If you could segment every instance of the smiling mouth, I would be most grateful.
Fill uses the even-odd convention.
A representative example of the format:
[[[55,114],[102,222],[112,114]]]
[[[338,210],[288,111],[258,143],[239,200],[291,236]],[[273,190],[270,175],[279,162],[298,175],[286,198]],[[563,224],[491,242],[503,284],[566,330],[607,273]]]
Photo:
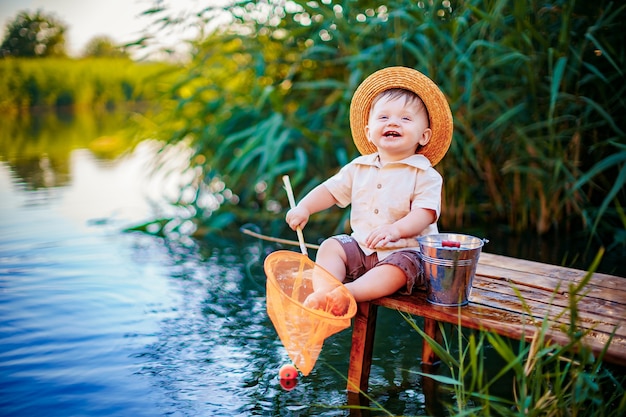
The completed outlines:
[[[384,132],[383,136],[388,137],[398,137],[401,135],[398,132],[394,131],[386,131],[388,132]]]

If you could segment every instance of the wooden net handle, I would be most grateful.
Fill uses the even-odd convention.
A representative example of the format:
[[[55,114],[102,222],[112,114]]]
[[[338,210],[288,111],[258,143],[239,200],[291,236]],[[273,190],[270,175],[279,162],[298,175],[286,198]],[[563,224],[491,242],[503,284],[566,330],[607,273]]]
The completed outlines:
[[[296,205],[289,177],[287,174],[282,177],[284,183],[290,205],[292,209],[296,207]],[[302,254],[307,255],[307,250],[302,231],[299,225],[296,230],[301,251]]]

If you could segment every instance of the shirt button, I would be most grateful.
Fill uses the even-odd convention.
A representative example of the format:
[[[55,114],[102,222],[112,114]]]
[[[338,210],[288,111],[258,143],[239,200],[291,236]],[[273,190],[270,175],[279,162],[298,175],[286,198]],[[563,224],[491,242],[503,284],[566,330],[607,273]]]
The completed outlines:
[[[378,214],[379,210],[378,209],[374,209],[374,213],[377,214]]]
[[[381,184],[377,184],[377,188],[379,189],[383,187],[382,186]]]

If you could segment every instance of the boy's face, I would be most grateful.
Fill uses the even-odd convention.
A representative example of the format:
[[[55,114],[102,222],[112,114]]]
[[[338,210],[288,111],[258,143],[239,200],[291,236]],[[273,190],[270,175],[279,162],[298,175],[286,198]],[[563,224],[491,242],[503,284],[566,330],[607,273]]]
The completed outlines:
[[[370,112],[366,134],[368,138],[376,147],[382,160],[400,160],[415,154],[418,146],[423,146],[427,144],[431,136],[432,132],[428,125],[427,112],[420,102],[408,100],[404,97],[392,98],[383,97],[374,104]]]

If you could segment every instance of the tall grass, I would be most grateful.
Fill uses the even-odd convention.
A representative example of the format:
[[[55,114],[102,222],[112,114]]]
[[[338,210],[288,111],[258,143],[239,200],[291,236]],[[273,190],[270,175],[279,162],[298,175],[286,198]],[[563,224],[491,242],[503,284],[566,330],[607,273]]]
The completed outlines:
[[[62,107],[108,109],[126,104],[159,100],[169,84],[163,84],[166,79],[163,75],[171,73],[174,69],[172,65],[160,63],[138,63],[127,59],[97,58],[75,60],[63,58],[31,59],[16,59],[9,58],[0,60],[0,111],[7,113],[26,112],[33,108]]]
[[[459,326],[456,333],[456,340],[445,337],[442,345],[428,338],[434,350],[439,354],[446,369],[444,374],[420,373],[439,382],[449,394],[441,401],[451,415],[478,416],[622,416],[626,411],[626,392],[624,388],[626,378],[617,374],[603,363],[601,358],[595,358],[581,346],[579,336],[572,332],[570,344],[563,346],[550,343],[546,338],[546,329],[544,325],[529,343],[523,341],[518,344],[493,333],[485,332],[465,334]],[[495,351],[504,366],[496,371],[485,363],[486,351]],[[418,333],[427,338],[411,316],[404,317]],[[502,391],[506,386],[513,395],[505,397],[494,395],[492,391]]]
[[[437,168],[444,174],[444,206],[440,224],[443,229],[461,228],[476,222],[504,222],[513,230],[535,230],[540,234],[552,229],[584,227],[598,234],[601,244],[626,249],[626,220],[622,208],[626,203],[625,109],[626,84],[623,70],[626,51],[622,33],[626,19],[626,5],[619,2],[487,0],[418,2],[406,0],[374,1],[329,1],[314,2],[295,0],[287,5],[281,1],[241,1],[225,10],[232,22],[197,42],[193,62],[172,90],[173,104],[167,118],[158,122],[163,135],[170,143],[189,142],[195,152],[189,167],[199,173],[192,185],[200,201],[205,183],[222,182],[237,198],[225,201],[222,210],[234,213],[242,221],[269,222],[270,232],[279,231],[282,222],[270,222],[287,204],[278,178],[289,173],[297,194],[303,194],[357,155],[349,131],[348,110],[352,93],[367,75],[385,66],[400,65],[413,67],[429,75],[448,97],[454,116],[455,130],[452,148]],[[324,235],[345,228],[345,216],[333,213],[311,219]],[[210,223],[214,210],[195,205],[197,224]],[[216,11],[208,7],[197,15],[209,21]]]
[[[442,327],[443,343],[439,343],[426,335],[412,316],[401,313],[414,330],[424,337],[439,357],[449,376],[438,374],[421,374],[438,381],[450,391],[449,401],[445,401],[450,415],[479,416],[621,416],[626,414],[626,375],[619,376],[603,363],[603,351],[596,358],[581,340],[586,334],[577,327],[577,302],[600,260],[599,254],[585,277],[578,285],[569,284],[568,292],[570,305],[562,310],[557,316],[570,318],[569,326],[564,326],[568,342],[562,345],[552,344],[547,336],[550,320],[547,316],[535,323],[537,330],[530,341],[523,340],[518,344],[491,332],[474,332],[466,334],[459,325],[456,333],[451,331],[451,337]],[[493,376],[488,373],[485,358],[487,350],[495,352],[504,364]],[[503,385],[511,387],[512,396],[506,398],[493,395],[494,388]]]

